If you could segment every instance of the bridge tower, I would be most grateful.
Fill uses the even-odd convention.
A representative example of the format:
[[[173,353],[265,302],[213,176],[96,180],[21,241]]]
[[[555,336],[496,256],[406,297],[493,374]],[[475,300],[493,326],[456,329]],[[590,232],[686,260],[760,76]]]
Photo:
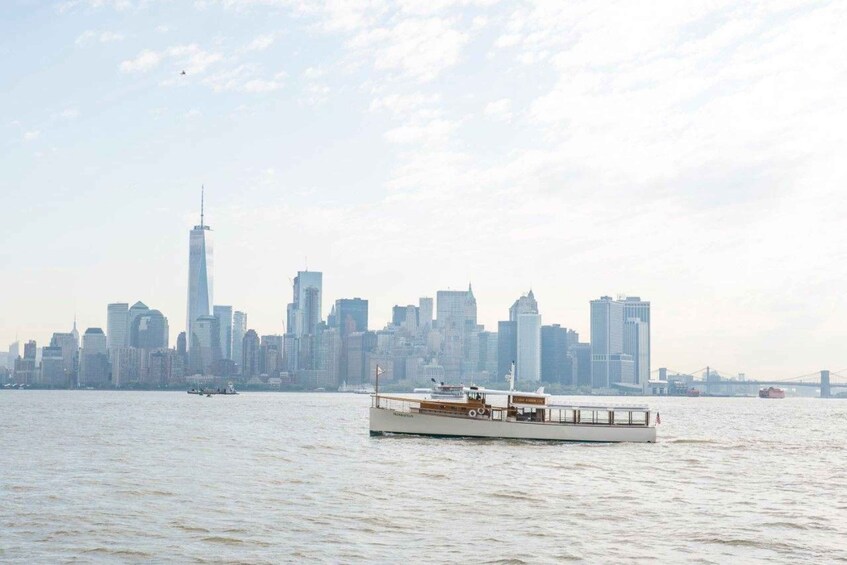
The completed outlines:
[[[830,375],[830,370],[822,370],[820,373],[820,394],[821,398],[831,398]]]

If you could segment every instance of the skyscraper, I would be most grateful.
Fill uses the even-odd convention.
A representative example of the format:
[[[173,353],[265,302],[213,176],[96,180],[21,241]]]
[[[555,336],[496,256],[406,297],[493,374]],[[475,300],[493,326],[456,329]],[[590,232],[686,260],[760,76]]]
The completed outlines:
[[[640,297],[626,297],[623,302],[625,329],[624,352],[633,357],[635,372],[635,384],[646,385],[649,379],[651,370],[650,315],[650,301],[641,301]]]
[[[496,378],[496,374],[498,369],[498,332],[483,331],[479,333],[478,337],[479,341],[477,370],[481,372],[487,373],[489,379]]]
[[[221,350],[222,359],[233,359],[232,353],[233,333],[233,311],[232,306],[226,305],[215,305],[213,308],[214,315],[218,320],[220,334],[219,339]]]
[[[38,371],[36,358],[37,354],[37,344],[33,339],[24,344],[24,356],[15,360],[14,367],[15,381],[18,383],[31,385],[37,383],[40,376]]]
[[[338,299],[335,303],[335,314],[337,326],[342,337],[354,332],[363,332],[368,330],[368,301],[357,297],[350,299]]]
[[[79,331],[76,327],[76,314],[74,314],[74,326],[71,330],[71,335],[74,336],[74,341],[76,341],[77,348],[79,348]]]
[[[241,374],[246,379],[259,375],[259,365],[260,343],[259,338],[255,330],[252,329],[245,332],[242,342]]]
[[[147,350],[164,349],[168,347],[169,341],[169,328],[167,319],[160,311],[147,309],[133,318],[132,325],[130,332],[130,346]]]
[[[516,363],[517,353],[517,321],[498,321],[497,344],[497,374],[494,376],[496,380],[502,378],[510,372],[512,363]]]
[[[318,324],[322,321],[322,272],[302,271],[297,274],[293,282],[293,302],[288,305],[287,314],[287,332],[298,338],[304,335],[314,335]]]
[[[204,205],[203,192],[201,192],[201,205],[200,224],[195,226],[190,232],[189,251],[189,270],[186,331],[189,356],[195,341],[193,337],[193,326],[199,317],[212,315],[213,295],[213,242],[211,230],[204,222]]]
[[[67,377],[64,370],[63,363],[62,348],[58,346],[43,347],[40,374],[40,384],[44,386],[57,387],[63,387],[67,386]]]
[[[571,384],[570,362],[568,356],[568,330],[557,324],[541,327],[541,378],[542,382],[558,383],[567,385]]]
[[[436,319],[439,329],[451,329],[462,330],[469,325],[476,325],[477,317],[477,309],[476,300],[473,294],[471,285],[469,285],[468,291],[437,291],[437,312]]]
[[[475,300],[470,283],[467,291],[437,291],[436,300],[436,321],[437,327],[442,337],[442,349],[440,361],[445,371],[445,377],[449,379],[461,378],[465,368],[474,371],[476,362],[466,363],[466,353],[472,348],[467,346],[478,346],[477,309],[476,298]]]
[[[50,347],[61,347],[63,364],[63,369],[67,378],[68,384],[75,385],[75,378],[73,378],[76,372],[77,359],[79,347],[78,341],[74,337],[73,333],[69,333],[55,332],[52,337],[50,343]]]
[[[112,303],[107,306],[107,340],[109,348],[116,348],[127,347],[129,344],[129,320],[128,303]]]
[[[14,362],[20,355],[20,342],[17,340],[9,345],[8,354],[8,358],[10,365],[14,366]]]
[[[608,388],[617,383],[633,384],[634,380],[632,359],[630,355],[624,354],[624,303],[603,295],[600,299],[591,301],[591,354],[592,388]]]
[[[371,331],[365,332],[353,332],[347,336],[348,342],[348,346],[346,351],[347,359],[345,366],[345,374],[343,379],[348,385],[353,384],[357,384],[370,382],[366,365],[367,358],[367,354],[372,351],[376,347],[377,339],[376,333]]]
[[[136,318],[143,314],[149,312],[149,307],[141,301],[138,301],[129,308],[128,315],[128,321],[129,345],[133,347],[131,333]]]
[[[185,357],[187,354],[187,340],[185,332],[179,332],[176,342],[176,351],[178,355]]]
[[[189,356],[192,370],[196,373],[206,375],[212,375],[215,363],[221,358],[219,336],[218,320],[213,316],[201,316],[193,323],[193,332],[189,348]]]
[[[516,380],[522,383],[529,382],[538,382],[541,378],[541,315],[536,313],[522,313],[517,315],[517,343],[516,370],[515,374]]]
[[[510,321],[515,323],[515,360],[516,364],[515,371],[516,381],[525,382],[534,382],[541,379],[541,318],[533,291],[529,289],[528,293],[518,298],[509,309],[509,315]]]
[[[82,350],[80,358],[79,381],[80,386],[103,386],[109,383],[110,375],[110,368],[107,355],[107,338],[101,328],[88,328],[85,332],[82,339]]]
[[[509,317],[510,321],[517,321],[520,314],[536,314],[539,312],[538,305],[531,288],[526,295],[522,295],[509,309]]]
[[[241,364],[242,362],[243,340],[247,330],[247,316],[245,312],[240,311],[236,311],[233,313],[232,336],[232,347],[231,358],[237,363]]]
[[[577,343],[571,345],[569,349],[572,366],[572,373],[575,386],[584,387],[591,387],[591,347],[589,343]]]
[[[259,373],[268,375],[270,377],[276,377],[281,369],[284,347],[284,337],[281,335],[262,335],[259,349]]]
[[[418,312],[419,311],[418,321],[421,334],[425,335],[432,329],[433,313],[433,299],[430,297],[421,297],[419,300]]]
[[[636,318],[629,318],[624,321],[623,344],[623,349],[625,354],[631,356],[634,364],[632,384],[638,384],[645,385],[649,379],[649,328],[648,324]]]

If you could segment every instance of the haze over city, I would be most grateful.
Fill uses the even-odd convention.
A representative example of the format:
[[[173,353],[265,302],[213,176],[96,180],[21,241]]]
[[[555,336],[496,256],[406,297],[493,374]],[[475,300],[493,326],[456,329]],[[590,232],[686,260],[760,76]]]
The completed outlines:
[[[68,331],[75,315],[81,328],[106,325],[106,303],[143,301],[163,311],[177,331],[185,314],[189,229],[198,222],[200,184],[206,185],[206,220],[215,232],[215,303],[236,305],[260,333],[282,333],[293,275],[306,268],[322,271],[325,305],[343,296],[368,298],[373,329],[391,320],[391,307],[473,283],[480,322],[493,331],[515,299],[532,287],[545,323],[557,322],[588,336],[590,299],[624,293],[652,301],[652,365],[692,371],[706,365],[759,377],[785,377],[847,365],[843,348],[847,302],[839,287],[847,274],[843,153],[847,75],[841,60],[847,44],[840,31],[847,7],[837,3],[712,3],[708,8],[669,2],[645,11],[640,5],[476,2],[382,3],[199,2],[95,1],[41,3],[11,2],[0,7],[0,53],[4,62],[0,133],[2,178],[0,344],[31,338],[45,344],[54,331]]]

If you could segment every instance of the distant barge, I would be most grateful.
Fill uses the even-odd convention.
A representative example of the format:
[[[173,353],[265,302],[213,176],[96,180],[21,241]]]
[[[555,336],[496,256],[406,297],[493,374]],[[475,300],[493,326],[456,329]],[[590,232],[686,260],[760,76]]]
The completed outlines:
[[[764,388],[760,389],[758,394],[759,398],[772,399],[781,399],[785,398],[785,392],[783,389],[771,386],[772,387]]]
[[[208,397],[214,395],[237,395],[238,393],[234,388],[233,384],[229,383],[226,388],[202,388],[198,389],[192,388],[187,391],[188,394],[199,395],[204,395]]]

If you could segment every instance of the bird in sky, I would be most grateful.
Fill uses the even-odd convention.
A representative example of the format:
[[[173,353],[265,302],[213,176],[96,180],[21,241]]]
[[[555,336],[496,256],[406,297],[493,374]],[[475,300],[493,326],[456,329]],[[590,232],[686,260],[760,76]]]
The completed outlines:
[[[182,70],[181,73],[181,75],[186,75],[186,71],[184,70]]]

